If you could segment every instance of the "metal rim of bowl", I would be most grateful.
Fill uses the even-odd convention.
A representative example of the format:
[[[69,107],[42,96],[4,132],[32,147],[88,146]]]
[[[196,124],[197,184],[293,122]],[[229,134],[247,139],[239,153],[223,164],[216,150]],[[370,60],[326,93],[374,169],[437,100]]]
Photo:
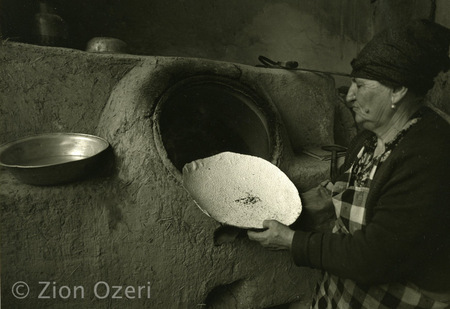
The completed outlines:
[[[0,145],[0,166],[8,168],[12,168],[31,169],[62,165],[66,164],[70,162],[81,161],[97,155],[101,153],[106,150],[110,146],[109,142],[105,139],[94,135],[82,133],[67,133],[62,132],[58,133],[49,133],[37,134],[24,137]],[[77,160],[74,160],[67,162],[56,163],[52,164],[53,163],[38,165],[28,165],[12,164],[2,163],[1,156],[6,150],[15,145],[31,140],[41,137],[52,137],[57,136],[66,136],[85,137],[94,139],[98,140],[102,142],[103,146],[100,150],[91,156]]]

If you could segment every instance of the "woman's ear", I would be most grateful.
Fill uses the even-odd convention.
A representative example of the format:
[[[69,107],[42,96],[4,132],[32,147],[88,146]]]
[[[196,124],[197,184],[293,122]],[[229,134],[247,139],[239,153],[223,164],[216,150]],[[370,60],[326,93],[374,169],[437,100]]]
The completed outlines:
[[[391,104],[395,104],[399,102],[407,93],[409,89],[403,86],[401,86],[399,87],[393,88],[391,95]]]

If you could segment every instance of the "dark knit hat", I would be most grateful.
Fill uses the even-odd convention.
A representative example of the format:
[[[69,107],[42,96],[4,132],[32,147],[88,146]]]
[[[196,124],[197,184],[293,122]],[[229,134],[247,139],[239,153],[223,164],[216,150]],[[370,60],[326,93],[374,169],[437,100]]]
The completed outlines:
[[[448,70],[450,66],[449,54],[450,34],[450,30],[436,23],[424,19],[422,20],[414,20],[400,27],[385,30],[376,35],[361,51],[356,58],[351,63],[353,70],[351,74],[354,77],[376,80],[386,85],[391,86],[401,85],[406,87],[418,94],[424,94],[433,87],[433,79],[439,72]]]

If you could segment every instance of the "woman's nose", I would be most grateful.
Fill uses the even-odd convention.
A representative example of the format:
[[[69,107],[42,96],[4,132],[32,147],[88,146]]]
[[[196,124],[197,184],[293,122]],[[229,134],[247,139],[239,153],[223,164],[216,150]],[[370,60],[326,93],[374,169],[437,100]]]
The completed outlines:
[[[348,106],[351,106],[356,99],[355,86],[352,84],[349,89],[346,96],[346,101]]]

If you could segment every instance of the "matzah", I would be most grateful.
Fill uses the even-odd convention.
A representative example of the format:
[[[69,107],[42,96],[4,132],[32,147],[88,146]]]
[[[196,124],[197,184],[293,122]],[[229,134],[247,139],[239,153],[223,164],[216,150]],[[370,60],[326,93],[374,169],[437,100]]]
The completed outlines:
[[[278,167],[268,161],[258,157],[228,152],[224,152],[207,158],[197,160],[185,165],[183,169],[183,185],[190,194],[200,209],[205,213],[223,224],[244,228],[263,228],[262,222],[269,219],[278,221],[286,225],[292,224],[299,217],[302,207],[300,198],[296,187]]]

